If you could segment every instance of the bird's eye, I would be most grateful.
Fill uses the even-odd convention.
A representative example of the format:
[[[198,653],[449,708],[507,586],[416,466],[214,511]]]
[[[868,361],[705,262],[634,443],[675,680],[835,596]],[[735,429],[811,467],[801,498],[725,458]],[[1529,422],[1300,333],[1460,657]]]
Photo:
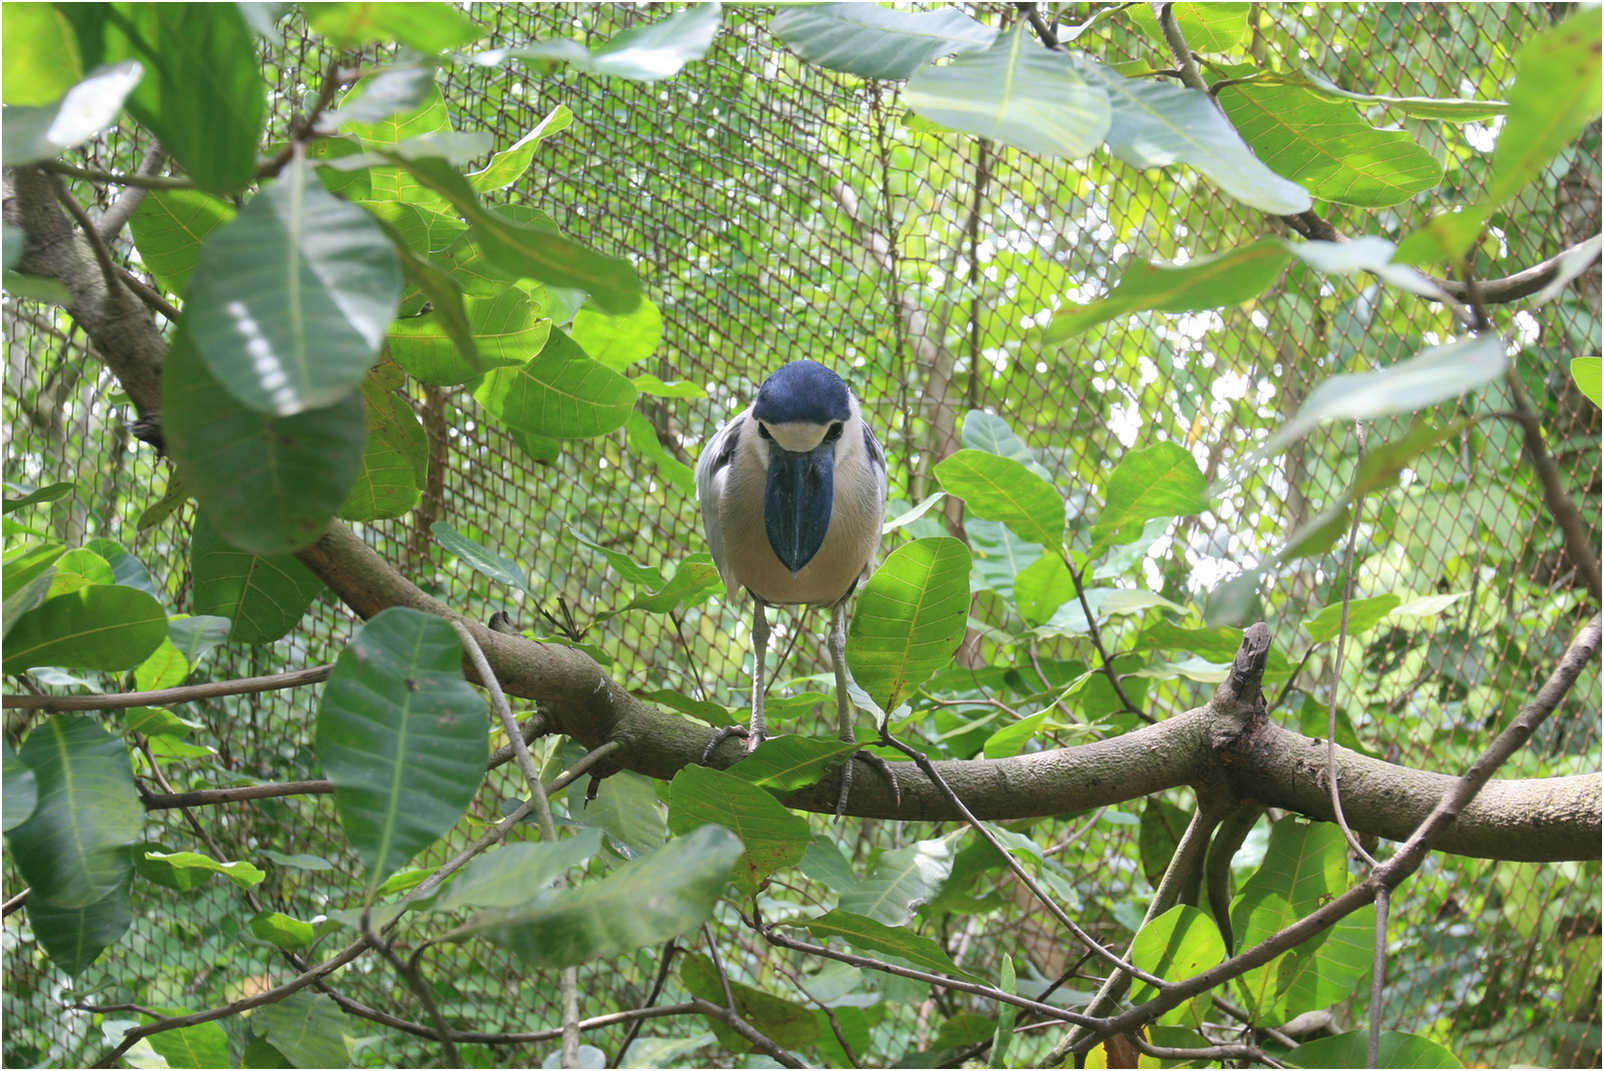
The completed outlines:
[[[772,436],[766,425],[759,423],[759,434],[762,439],[767,440],[772,440]]]
[[[824,442],[834,442],[840,439],[843,432],[843,425],[840,421],[831,424],[824,436]]]

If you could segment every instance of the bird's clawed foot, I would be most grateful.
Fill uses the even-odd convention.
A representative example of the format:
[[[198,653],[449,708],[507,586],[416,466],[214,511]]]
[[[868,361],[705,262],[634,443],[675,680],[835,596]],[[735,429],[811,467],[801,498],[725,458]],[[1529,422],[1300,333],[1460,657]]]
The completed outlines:
[[[880,756],[872,752],[860,749],[850,755],[843,768],[837,804],[834,813],[837,818],[844,817],[850,793],[856,760],[861,760],[878,772],[890,788],[897,808],[900,809],[902,801],[901,787],[886,761]]]
[[[757,749],[767,738],[767,734],[760,730],[753,731],[738,723],[720,728],[703,752],[701,758],[701,765],[708,765],[713,754],[723,742],[733,737],[740,737],[746,741],[745,752],[749,755]]]

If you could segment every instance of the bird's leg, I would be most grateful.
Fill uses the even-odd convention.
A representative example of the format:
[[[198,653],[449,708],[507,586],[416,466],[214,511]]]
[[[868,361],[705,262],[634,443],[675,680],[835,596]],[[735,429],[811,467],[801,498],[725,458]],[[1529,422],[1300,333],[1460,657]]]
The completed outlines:
[[[750,728],[734,725],[721,727],[704,749],[701,761],[706,766],[714,752],[727,738],[739,736],[747,739],[746,752],[750,755],[766,738],[763,706],[765,694],[766,674],[765,670],[766,652],[770,631],[763,604],[754,597],[754,613],[752,630],[754,658]]]
[[[848,687],[848,673],[845,661],[846,631],[846,611],[843,603],[832,607],[829,649],[836,682],[839,738],[846,743],[855,743],[854,710]],[[899,807],[901,800],[900,786],[883,759],[873,753],[859,750],[849,755],[842,772],[841,782],[835,814],[838,818],[844,815],[850,793],[856,758],[861,758],[879,771],[889,784]]]
[[[748,753],[754,751],[766,738],[764,714],[764,704],[766,689],[766,653],[770,632],[763,603],[753,596],[754,609],[752,629],[754,660],[751,699],[751,714],[746,747]]]

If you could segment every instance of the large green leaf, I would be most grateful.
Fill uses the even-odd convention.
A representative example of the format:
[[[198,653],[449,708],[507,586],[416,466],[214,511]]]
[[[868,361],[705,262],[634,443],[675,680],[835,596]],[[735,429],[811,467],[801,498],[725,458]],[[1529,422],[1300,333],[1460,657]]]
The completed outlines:
[[[524,364],[490,370],[473,392],[476,399],[505,425],[528,433],[559,438],[590,438],[616,430],[626,422],[638,395],[631,381],[589,357],[568,335],[553,329],[542,352]]]
[[[1288,1066],[1308,1068],[1367,1068],[1372,1066],[1368,1053],[1368,1032],[1360,1030],[1314,1040],[1300,1045],[1285,1057]],[[1424,1037],[1393,1031],[1381,1031],[1377,1066],[1398,1069],[1427,1068],[1457,1068],[1465,1066],[1450,1050]]]
[[[167,635],[167,613],[151,595],[139,589],[120,585],[92,584],[48,599],[19,618],[7,634],[3,664],[6,674],[37,666],[58,666],[71,669],[122,670],[137,666],[160,645]]]
[[[615,371],[622,372],[630,365],[649,357],[657,348],[663,333],[662,313],[652,301],[643,298],[637,308],[624,315],[609,315],[589,307],[583,307],[575,314],[569,333],[589,356]]]
[[[625,259],[606,256],[566,236],[547,223],[527,223],[502,210],[486,207],[468,180],[444,161],[436,158],[407,159],[397,155],[392,158],[417,181],[450,202],[470,225],[469,236],[495,268],[516,278],[528,278],[558,286],[585,290],[602,310],[612,313],[626,313],[634,309],[641,298],[641,285],[632,265]]]
[[[647,82],[657,81],[677,74],[686,63],[703,58],[716,34],[721,20],[721,5],[716,2],[694,4],[666,18],[621,32],[593,52],[574,40],[560,39],[539,42],[509,51],[509,56],[530,61],[557,61],[600,74]]]
[[[818,739],[787,734],[766,740],[762,747],[730,768],[727,773],[752,785],[778,792],[789,792],[818,782],[827,770],[843,761],[846,755],[857,750],[856,744],[830,739]]]
[[[163,375],[163,414],[166,443],[186,483],[221,534],[231,544],[259,555],[277,555],[300,549],[317,538],[345,500],[361,468],[365,428],[361,399],[355,390],[329,407],[282,417],[254,410],[239,402],[212,377],[181,327],[170,344]]]
[[[1481,201],[1489,208],[1501,205],[1542,172],[1552,158],[1586,126],[1600,119],[1601,27],[1597,10],[1589,7],[1535,37],[1515,54],[1517,76],[1509,95],[1509,111],[1493,152],[1492,175]]]
[[[172,293],[183,293],[208,235],[219,226],[234,218],[236,210],[227,202],[197,190],[149,190],[130,221],[130,230],[144,266],[161,286]]]
[[[1413,411],[1465,394],[1503,374],[1508,365],[1503,339],[1494,333],[1429,347],[1411,358],[1372,372],[1338,374],[1313,389],[1295,415],[1274,432],[1262,449],[1263,456],[1272,455],[1308,433],[1320,422],[1337,419],[1360,420]]]
[[[839,907],[841,911],[865,917],[888,926],[902,926],[907,924],[919,906],[930,901],[940,890],[952,871],[954,855],[951,838],[942,838],[919,841],[906,847],[882,854],[867,877],[848,888],[840,890]]]
[[[266,873],[251,863],[242,860],[218,861],[203,853],[188,851],[170,853],[146,851],[143,860],[148,864],[169,868],[176,872],[191,872],[196,871],[214,873],[224,876],[240,888],[249,888],[261,882]]]
[[[1578,389],[1596,406],[1604,406],[1604,359],[1597,357],[1574,358],[1570,363],[1570,371]]]
[[[939,125],[999,141],[1031,153],[1076,158],[1087,156],[1102,143],[1110,130],[1111,114],[1107,91],[1088,80],[1065,56],[1048,50],[1033,39],[1023,19],[1012,32],[1000,36],[987,51],[965,53],[944,66],[926,66],[908,80],[901,101],[914,112]]]
[[[683,767],[670,784],[669,829],[680,836],[706,824],[726,827],[739,838],[745,849],[733,873],[737,887],[749,897],[768,876],[801,860],[810,838],[807,821],[783,806],[767,791],[729,773],[700,766]]]
[[[558,891],[528,909],[483,911],[454,933],[457,938],[481,935],[510,949],[532,967],[557,967],[607,959],[696,930],[708,919],[743,848],[738,838],[722,827],[709,825],[674,839],[638,859],[625,864],[601,880]]]
[[[127,102],[129,111],[203,190],[226,194],[247,182],[253,175],[266,112],[266,89],[256,52],[256,39],[235,4],[204,5],[122,3],[105,5],[69,5],[62,9],[74,23],[86,65],[133,59],[144,65],[146,74]]]
[[[539,143],[569,127],[573,120],[573,113],[566,105],[558,104],[531,130],[511,146],[494,154],[488,163],[482,170],[468,174],[469,183],[477,191],[484,192],[505,188],[518,180],[527,172]]]
[[[575,836],[554,842],[518,842],[504,845],[477,857],[431,906],[432,910],[444,911],[466,908],[516,908],[528,905],[546,888],[566,871],[587,862],[600,850],[603,835],[599,829],[585,829]]]
[[[338,511],[342,518],[355,521],[369,521],[400,516],[411,510],[420,500],[427,469],[427,442],[426,433],[406,400],[381,384],[370,380],[363,387],[366,439],[359,474],[347,498]]]
[[[957,9],[947,8],[921,12],[900,11],[865,3],[804,4],[780,9],[769,25],[770,31],[811,64],[866,77],[897,80],[906,79],[932,60],[957,52],[984,50],[993,44],[998,30],[978,22]]]
[[[729,979],[729,991],[742,1018],[777,1045],[793,1048],[808,1045],[817,1039],[820,1033],[817,1021],[808,1009],[758,988]],[[726,1006],[725,983],[710,958],[699,952],[683,957],[679,970],[680,981],[691,994],[721,1007]],[[709,1017],[710,1023],[724,1048],[737,1053],[754,1051],[752,1042],[728,1026],[721,1018]]]
[[[1273,171],[1258,159],[1207,93],[1158,81],[1125,78],[1110,68],[1079,56],[1077,66],[1092,83],[1104,87],[1113,113],[1106,143],[1114,154],[1137,168],[1165,167],[1178,162],[1193,167],[1231,196],[1251,206],[1272,214],[1291,214],[1307,210],[1311,203],[1308,190]]]
[[[212,1021],[151,1034],[148,1040],[151,1046],[166,1062],[169,1068],[214,1068],[230,1066],[227,1033],[220,1022]],[[173,1010],[178,1014],[185,1014],[181,1011]]]
[[[338,2],[306,4],[309,26],[341,47],[356,48],[371,44],[396,42],[411,50],[429,55],[465,47],[484,36],[487,30],[449,3]]]
[[[1403,97],[1380,94],[1362,93],[1344,89],[1312,70],[1307,70],[1299,74],[1279,74],[1269,77],[1269,81],[1283,81],[1309,88],[1324,96],[1365,105],[1379,104],[1394,112],[1411,118],[1438,120],[1454,123],[1478,122],[1492,119],[1509,111],[1509,104],[1505,101],[1409,96]]]
[[[1226,956],[1225,944],[1214,922],[1196,907],[1180,903],[1144,926],[1133,941],[1130,958],[1134,965],[1168,981],[1181,981],[1222,962]],[[1162,1015],[1157,1022],[1165,1024],[1186,1023],[1196,1027],[1201,1025],[1211,1003],[1211,996],[1204,994],[1193,998]],[[1137,980],[1132,985],[1129,999],[1133,1005],[1144,1003],[1158,995],[1153,987]]]
[[[255,1009],[250,1017],[250,1029],[255,1035],[268,1041],[291,1066],[301,1068],[340,1068],[351,1066],[352,1058],[344,1039],[345,1035],[355,1036],[360,1032],[356,1023],[344,1014],[330,996],[300,991],[281,1001]],[[279,1066],[276,1059],[270,1066]]]
[[[441,546],[461,559],[476,571],[489,578],[512,588],[526,590],[529,585],[522,568],[514,561],[460,533],[444,522],[436,522],[431,528],[432,533]]]
[[[947,492],[964,499],[967,507],[980,517],[1006,524],[1024,539],[1052,548],[1059,547],[1063,538],[1065,507],[1062,498],[1049,482],[1019,461],[981,450],[965,449],[945,458],[935,466],[935,474]]]
[[[197,514],[190,546],[194,609],[197,615],[214,615],[231,621],[227,636],[230,641],[257,644],[272,642],[290,632],[312,601],[323,588],[323,582],[292,555],[257,556],[230,546],[217,532],[204,512]]]
[[[0,826],[8,833],[31,815],[37,803],[37,780],[33,772],[13,751],[8,741],[0,740],[0,752],[3,756],[3,782],[0,786]]]
[[[901,926],[889,926],[873,919],[842,910],[836,910],[799,924],[817,938],[839,937],[864,955],[888,955],[899,958],[917,968],[949,976],[975,980],[973,975],[961,970],[935,941]]]
[[[75,976],[95,961],[103,950],[118,941],[131,925],[130,884],[124,880],[103,898],[81,907],[69,907],[52,904],[31,893],[27,908],[29,926],[54,964],[70,976]]]
[[[1176,2],[1172,6],[1177,25],[1190,48],[1197,53],[1218,53],[1235,51],[1247,32],[1251,4],[1236,2]],[[1129,12],[1130,21],[1142,30],[1159,46],[1167,48],[1167,42],[1150,6],[1136,5]]]
[[[1348,624],[1347,629],[1349,636],[1357,636],[1379,624],[1401,604],[1400,597],[1392,593],[1372,598],[1354,600],[1348,604]],[[1341,628],[1343,605],[1340,601],[1324,607],[1317,613],[1302,623],[1312,642],[1321,643],[1335,638]]]
[[[969,551],[960,541],[946,536],[913,541],[895,550],[871,577],[860,596],[850,623],[846,658],[855,680],[872,698],[889,715],[933,673],[950,662],[965,633],[969,603]]]
[[[11,4],[0,7],[0,17],[3,21],[0,37],[4,39],[7,60],[3,68],[3,86],[0,97],[7,106],[21,105],[25,106],[44,105],[54,102],[81,80],[85,72],[70,22],[50,4]],[[7,111],[6,122],[11,122]]]
[[[1331,100],[1313,91],[1295,86],[1246,82],[1228,86],[1217,97],[1227,117],[1266,165],[1323,200],[1372,208],[1398,204],[1442,181],[1443,165],[1404,130],[1381,130],[1366,123],[1349,103]]]
[[[1205,477],[1190,452],[1175,443],[1158,443],[1148,448],[1127,453],[1111,474],[1104,492],[1104,506],[1092,531],[1094,555],[1110,544],[1129,542],[1140,536],[1145,523],[1152,518],[1186,516],[1201,512],[1210,506]]]
[[[141,832],[144,813],[132,777],[126,746],[87,717],[59,715],[41,721],[24,742],[18,757],[36,778],[37,802],[30,817],[6,834],[13,859],[31,889],[31,902],[63,908],[80,908],[95,904],[126,883],[133,866],[131,847]]]
[[[383,879],[456,824],[482,781],[488,752],[488,724],[485,701],[461,676],[462,646],[452,624],[438,617],[404,607],[392,607],[369,619],[337,659],[319,705],[315,746],[324,772],[336,785],[335,802],[341,824],[367,871],[367,894],[370,900]]]
[[[87,141],[116,122],[125,99],[135,88],[143,73],[141,65],[130,60],[91,72],[53,104],[37,106],[6,106],[4,113],[3,143],[0,154],[6,166],[13,167],[54,159],[65,151]]]
[[[390,238],[367,211],[328,194],[306,164],[287,167],[232,220],[214,231],[203,246],[186,301],[185,318],[191,339],[211,373],[231,395],[255,410],[283,417],[336,403],[357,387],[374,361],[399,304],[402,283],[400,265]]]

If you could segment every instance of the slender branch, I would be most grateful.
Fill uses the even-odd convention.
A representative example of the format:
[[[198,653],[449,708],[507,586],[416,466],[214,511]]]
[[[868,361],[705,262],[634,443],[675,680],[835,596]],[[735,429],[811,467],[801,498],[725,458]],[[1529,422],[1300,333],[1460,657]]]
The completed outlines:
[[[673,938],[664,943],[654,984],[642,1008],[651,1008],[660,996],[666,982],[672,962],[679,949]],[[637,1037],[644,1022],[645,1018],[638,1018],[631,1023],[630,1027],[608,1066],[616,1068],[623,1066],[624,1056]]]
[[[326,779],[241,786],[164,794],[148,793],[142,795],[142,802],[146,810],[151,811],[214,805],[248,800],[278,798],[286,796],[330,794],[335,791],[334,783]]]
[[[791,1068],[806,1068],[806,1064],[758,1031],[742,1017],[705,999],[697,998],[691,1002],[692,1010],[719,1019],[765,1054],[785,1066]]]
[[[1178,24],[1173,8],[1173,3],[1153,0],[1151,6],[1166,40],[1178,65],[1183,83],[1190,88],[1208,93],[1208,86],[1200,73],[1192,53]]]
[[[1344,551],[1340,623],[1335,655],[1332,663],[1328,715],[1328,736],[1326,742],[1326,763],[1324,775],[1335,820],[1351,850],[1372,869],[1377,865],[1375,858],[1366,850],[1352,831],[1343,812],[1336,758],[1337,717],[1354,582],[1353,567],[1357,534],[1362,516],[1365,496],[1361,493],[1352,504],[1353,514]],[[1363,426],[1359,424],[1356,428],[1360,457],[1364,455],[1365,436]]]
[[[70,193],[59,176],[50,175],[49,180],[57,200],[79,226],[88,242],[103,279],[109,300],[122,305],[127,301],[127,295],[120,282],[116,266],[107,247],[98,230],[86,211]]]
[[[539,736],[549,731],[549,724],[547,719],[538,712],[526,720],[522,728],[521,735],[526,746]],[[516,747],[510,742],[493,751],[487,765],[487,770],[497,769],[516,757]]]
[[[1082,572],[1076,568],[1066,553],[1062,558],[1068,570],[1076,591],[1077,598],[1088,626],[1087,635],[1098,655],[1100,665],[1124,710],[1137,716],[1150,724],[1155,723],[1155,719],[1131,701],[1115,668],[1114,663],[1103,642],[1100,628],[1093,613],[1086,595]]]
[[[193,180],[174,176],[148,175],[140,173],[116,173],[99,169],[78,167],[59,161],[45,161],[32,165],[43,171],[56,175],[80,179],[96,183],[157,190],[197,189]]]
[[[164,706],[223,696],[257,693],[306,685],[326,680],[332,671],[332,663],[274,675],[212,682],[141,692],[73,696],[7,694],[0,705],[8,709],[108,710],[147,706]]]
[[[1136,1048],[1144,1054],[1167,1061],[1228,1060],[1249,1060],[1274,1068],[1281,1068],[1285,1066],[1255,1046],[1243,1044],[1228,1044],[1198,1047],[1179,1047],[1155,1045],[1148,1042],[1137,1032],[1129,1036]]]
[[[111,243],[126,225],[144,198],[148,188],[140,186],[127,186],[96,221],[96,231],[103,242]],[[158,145],[148,149],[137,168],[136,174],[147,175],[156,173],[165,158],[165,151]]]
[[[168,302],[165,297],[126,268],[118,266],[117,270],[119,279],[130,291],[150,308],[165,317],[170,322],[176,322],[181,315],[177,307]]]
[[[1377,890],[1372,973],[1369,1013],[1370,1017],[1368,1039],[1368,1066],[1379,1067],[1379,1050],[1383,1016],[1383,1002],[1385,994],[1385,975],[1387,960],[1387,945],[1388,921],[1390,910],[1390,889],[1384,886]]]
[[[950,804],[963,818],[997,853],[1015,875],[1065,928],[1071,931],[1086,948],[1118,970],[1126,972],[1160,989],[1167,985],[1165,981],[1134,966],[1101,944],[1074,921],[1039,884],[1022,865],[975,816],[941,776],[926,755],[896,739],[887,729],[882,729],[881,737],[884,742],[910,757],[927,777],[940,788]]]
[[[433,1037],[440,1043],[447,1067],[459,1067],[463,1066],[448,1028],[438,1006],[417,968],[417,955],[422,953],[421,947],[409,962],[403,961],[396,953],[388,940],[381,937],[371,929],[370,908],[364,908],[360,921],[360,930],[368,941],[392,967],[422,1005],[434,1028]]]
[[[557,833],[548,798],[522,733],[501,686],[473,632],[459,621],[453,620],[453,625],[482,684],[490,693],[492,704],[508,737],[536,808],[543,838],[548,843],[556,843]],[[578,1068],[579,1031],[577,967],[563,967],[559,975],[564,1029],[561,1050],[561,1063],[564,1068]]]
[[[0,908],[0,917],[8,917],[27,903],[31,892],[31,888],[25,888],[5,901]]]
[[[1473,291],[1484,304],[1492,305],[1509,303],[1529,296],[1542,290],[1559,275],[1566,265],[1566,261],[1584,246],[1585,242],[1568,248],[1543,261],[1504,277],[1477,281]],[[1472,287],[1462,280],[1434,279],[1435,283],[1449,296],[1461,301],[1471,301]]]

